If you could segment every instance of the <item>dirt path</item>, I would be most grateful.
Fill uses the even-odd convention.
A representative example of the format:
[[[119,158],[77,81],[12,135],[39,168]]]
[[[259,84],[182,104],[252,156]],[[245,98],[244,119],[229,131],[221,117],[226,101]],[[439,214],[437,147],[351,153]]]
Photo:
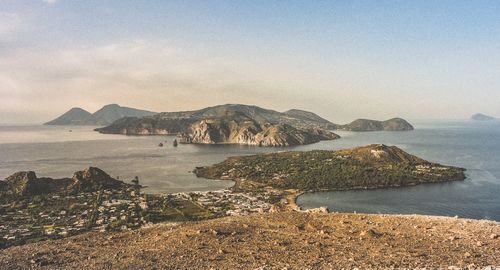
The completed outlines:
[[[89,233],[70,238],[15,247],[0,251],[0,269],[26,269],[40,267],[46,269],[273,269],[310,269],[369,268],[374,269],[391,267],[418,268],[479,267],[491,265],[500,267],[500,224],[494,222],[423,216],[405,216],[338,214],[312,214],[293,212],[284,212],[243,217],[229,217],[207,221],[173,225],[164,224],[135,231],[110,234],[102,233]]]

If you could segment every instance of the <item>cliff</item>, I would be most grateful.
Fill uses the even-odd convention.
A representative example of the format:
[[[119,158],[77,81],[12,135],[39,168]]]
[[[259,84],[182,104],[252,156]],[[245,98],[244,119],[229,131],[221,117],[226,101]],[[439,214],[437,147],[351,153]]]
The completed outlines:
[[[263,146],[286,146],[308,144],[314,143],[323,140],[331,140],[339,138],[339,136],[330,132],[319,129],[302,129],[293,127],[287,124],[280,124],[260,123],[240,113],[236,113],[231,116],[226,116],[219,118],[206,119],[197,122],[192,125],[189,132],[183,135],[182,142],[188,143],[207,144],[218,144],[222,143],[229,144],[239,144]]]
[[[243,179],[247,182],[254,182],[258,186],[269,186],[281,189],[288,189],[292,188],[305,191],[314,190],[333,190],[366,189],[415,185],[419,184],[461,180],[465,179],[465,169],[429,162],[405,152],[395,146],[377,145],[371,145],[363,147],[336,151],[286,152],[248,156],[231,157],[220,163],[207,167],[197,168],[195,172],[197,176],[213,179],[226,179],[239,180]]]
[[[339,126],[339,129],[343,130],[352,131],[409,131],[415,129],[410,123],[405,120],[401,118],[394,118],[384,121],[371,120],[367,119],[358,119],[346,125]]]

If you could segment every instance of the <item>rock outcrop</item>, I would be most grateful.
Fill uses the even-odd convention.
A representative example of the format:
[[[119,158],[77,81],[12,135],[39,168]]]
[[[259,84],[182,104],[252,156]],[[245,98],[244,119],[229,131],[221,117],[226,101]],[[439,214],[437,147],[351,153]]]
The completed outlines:
[[[119,189],[127,185],[123,182],[115,179],[102,170],[98,168],[94,167],[90,167],[82,171],[75,172],[71,179],[71,183],[67,189],[71,192],[88,192],[95,191],[101,189]]]
[[[414,127],[410,123],[405,120],[401,118],[394,118],[384,121],[371,120],[367,119],[358,119],[354,121],[347,125],[339,126],[339,129],[343,130],[352,131],[407,131],[414,130]]]
[[[82,171],[75,172],[72,178],[53,179],[51,178],[38,178],[34,171],[25,171],[17,172],[0,182],[0,194],[5,194],[17,196],[30,196],[57,193],[68,193],[70,194],[82,192],[89,192],[96,191],[102,188],[105,189],[115,189],[127,186],[124,182],[115,179],[110,176],[99,168],[90,167]]]

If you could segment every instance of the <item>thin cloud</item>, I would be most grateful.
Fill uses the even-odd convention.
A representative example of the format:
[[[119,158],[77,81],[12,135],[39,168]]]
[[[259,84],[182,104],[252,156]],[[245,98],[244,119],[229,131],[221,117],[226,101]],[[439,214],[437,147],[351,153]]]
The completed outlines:
[[[58,0],[41,0],[44,2],[48,4],[54,4],[58,2]]]
[[[0,114],[9,115],[23,107],[23,113],[36,115],[32,121],[43,121],[58,114],[72,106],[80,106],[92,111],[107,103],[116,103],[159,111],[190,109],[221,103],[238,102],[255,103],[263,105],[273,105],[259,102],[264,97],[274,97],[268,100],[274,100],[281,95],[242,73],[236,63],[229,64],[224,60],[205,56],[201,57],[161,41],[134,40],[97,46],[92,46],[49,51],[33,49],[20,49],[13,53],[0,57]]]

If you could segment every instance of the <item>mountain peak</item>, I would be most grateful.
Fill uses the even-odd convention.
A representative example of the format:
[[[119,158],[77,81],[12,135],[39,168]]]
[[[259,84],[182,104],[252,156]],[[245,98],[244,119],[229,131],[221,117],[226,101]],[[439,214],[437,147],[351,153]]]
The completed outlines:
[[[102,109],[107,108],[118,108],[122,107],[118,104],[114,103],[112,104],[108,104],[102,107]]]

